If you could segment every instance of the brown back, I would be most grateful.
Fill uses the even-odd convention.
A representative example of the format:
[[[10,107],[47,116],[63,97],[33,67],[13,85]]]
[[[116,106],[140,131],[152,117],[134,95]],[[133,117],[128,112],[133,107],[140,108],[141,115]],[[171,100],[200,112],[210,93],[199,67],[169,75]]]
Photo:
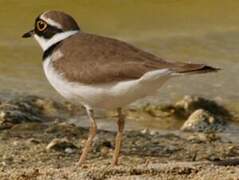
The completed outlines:
[[[79,82],[87,84],[98,84],[137,79],[147,72],[154,70],[167,68],[172,70],[172,72],[180,72],[184,73],[188,71],[193,71],[201,68],[206,65],[194,64],[174,63],[168,62],[154,55],[134,47],[124,42],[118,40],[81,32],[64,40],[62,44],[54,51],[60,50],[64,56],[54,61],[53,62],[55,69],[59,72],[64,73],[64,77],[70,81],[75,82]]]

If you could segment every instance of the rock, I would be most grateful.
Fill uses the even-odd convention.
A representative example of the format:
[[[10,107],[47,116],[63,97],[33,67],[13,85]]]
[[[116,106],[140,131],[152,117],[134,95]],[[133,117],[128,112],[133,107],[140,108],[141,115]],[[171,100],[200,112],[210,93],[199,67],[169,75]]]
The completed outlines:
[[[4,161],[2,161],[1,164],[3,167],[7,166],[7,163]]]
[[[75,152],[76,149],[74,148],[75,149],[68,147],[70,148],[66,148],[65,151],[67,154],[71,154]]]
[[[53,99],[45,98],[41,98],[37,97],[39,98],[34,99],[33,104],[41,110],[41,111],[44,115],[53,117],[54,116],[59,117],[59,114],[64,115],[64,117],[69,115],[73,115],[83,111],[82,107],[80,105],[79,107],[69,103],[61,103],[51,100]]]
[[[74,137],[72,136],[76,137],[79,136],[84,133],[89,131],[87,130],[89,129],[82,128],[70,123],[62,122],[63,123],[55,122],[57,123],[52,123],[52,125],[45,129],[45,132],[48,133],[53,134],[57,134],[57,137]]]
[[[41,142],[41,140],[34,138],[29,138],[28,141],[28,143],[36,144],[40,144]]]
[[[55,102],[49,99],[37,98],[34,103],[37,106],[45,113],[49,115],[50,114],[56,114],[58,111],[59,105]]]
[[[217,136],[217,133],[211,132],[209,133],[191,133],[191,134],[187,136],[187,140],[195,143],[205,143],[219,141],[221,140],[221,138],[218,134]]]
[[[5,128],[10,128],[16,124],[18,124],[24,122],[41,122],[45,120],[45,118],[42,114],[39,108],[38,108],[31,103],[31,101],[24,100],[22,99],[18,101],[18,99],[13,100],[15,101],[9,101],[1,103],[0,108],[0,128],[4,127]]]
[[[182,100],[178,101],[174,106],[174,111],[175,111],[174,115],[179,118],[183,119],[187,119],[193,112],[199,109],[202,109],[208,112],[213,115],[217,116],[224,119],[225,120],[231,120],[232,118],[232,116],[230,112],[225,108],[221,105],[214,101],[200,97],[194,96],[185,96]]]
[[[17,124],[29,122],[35,122],[39,123],[42,122],[56,119],[61,120],[66,118],[72,115],[77,111],[77,113],[81,112],[81,109],[77,109],[72,105],[71,109],[69,109],[68,105],[62,104],[47,98],[43,98],[35,96],[21,96],[10,100],[2,101],[0,103],[0,130],[3,129],[9,129],[16,125]]]
[[[47,127],[47,125],[42,123],[32,122],[26,122],[22,123],[16,124],[11,128],[14,132],[18,131],[19,132],[34,131],[40,131],[38,130],[43,129]]]
[[[145,104],[147,105],[143,106],[142,111],[146,113],[152,117],[156,118],[157,117],[166,117],[170,116],[173,112],[171,112],[171,110],[173,111],[172,105],[159,105]]]
[[[39,122],[43,120],[38,113],[36,113],[30,112],[25,109],[24,109],[20,106],[13,105],[9,105],[5,104],[0,107],[0,118],[1,124],[4,123],[9,122],[14,123],[16,124],[24,121],[25,122],[30,122],[28,121],[37,122],[35,121]]]
[[[149,134],[150,132],[151,131],[147,128],[144,129],[140,131],[142,132],[140,133],[145,134]]]
[[[113,150],[113,146],[111,142],[107,140],[103,140],[103,141],[101,140],[97,140],[99,141],[95,141],[94,145],[95,149],[96,152],[100,152],[104,155],[108,153],[112,148]]]
[[[107,146],[103,146],[100,148],[100,152],[101,156],[105,157],[109,155],[110,151],[110,148],[106,147]]]
[[[54,139],[47,145],[46,150],[48,150],[48,151],[52,149],[59,151],[63,151],[68,153],[73,151],[74,150],[78,148],[71,142],[65,138],[62,139],[56,138]]]
[[[223,131],[225,127],[225,121],[221,118],[217,116],[215,116],[208,112],[202,109],[198,109],[190,115],[188,119],[183,125],[180,130],[187,131],[206,132]]]

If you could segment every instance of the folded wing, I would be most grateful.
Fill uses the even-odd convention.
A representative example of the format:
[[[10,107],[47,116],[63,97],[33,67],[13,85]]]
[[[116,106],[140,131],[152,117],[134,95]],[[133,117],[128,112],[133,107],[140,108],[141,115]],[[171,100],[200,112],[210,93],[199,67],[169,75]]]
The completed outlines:
[[[80,33],[65,40],[56,51],[60,51],[64,56],[53,61],[55,69],[61,72],[65,72],[64,77],[73,82],[79,82],[87,84],[99,84],[130,80],[139,78],[147,72],[160,69],[168,69],[172,71],[172,73],[201,73],[215,71],[218,69],[202,64],[175,63],[166,61],[150,53],[141,50],[124,42],[118,40],[95,35],[84,33]]]

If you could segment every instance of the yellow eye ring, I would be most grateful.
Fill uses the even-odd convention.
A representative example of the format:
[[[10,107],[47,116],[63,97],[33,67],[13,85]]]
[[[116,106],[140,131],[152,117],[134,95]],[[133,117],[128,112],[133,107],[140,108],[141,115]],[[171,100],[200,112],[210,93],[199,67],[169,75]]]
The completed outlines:
[[[47,23],[41,20],[39,20],[38,22],[37,20],[36,26],[39,31],[44,31],[47,27]]]

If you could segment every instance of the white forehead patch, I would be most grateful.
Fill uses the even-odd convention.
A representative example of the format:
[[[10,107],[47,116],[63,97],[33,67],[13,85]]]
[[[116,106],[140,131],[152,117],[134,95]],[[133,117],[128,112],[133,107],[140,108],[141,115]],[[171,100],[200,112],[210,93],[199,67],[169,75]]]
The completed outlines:
[[[40,18],[41,19],[45,21],[46,22],[48,22],[46,23],[52,26],[54,26],[60,29],[63,29],[62,25],[55,21],[50,18],[47,18],[43,15],[45,15],[45,13],[41,15]]]

